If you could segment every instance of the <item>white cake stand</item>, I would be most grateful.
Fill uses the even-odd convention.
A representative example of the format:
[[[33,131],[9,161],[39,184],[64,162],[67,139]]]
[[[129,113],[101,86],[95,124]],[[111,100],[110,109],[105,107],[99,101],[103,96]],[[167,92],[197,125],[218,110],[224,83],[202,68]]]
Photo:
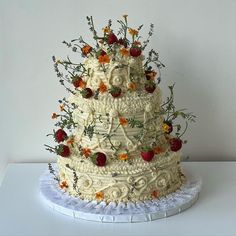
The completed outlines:
[[[158,200],[150,200],[142,202],[130,203],[125,204],[112,202],[107,205],[106,202],[88,201],[73,197],[59,188],[58,184],[53,175],[47,171],[40,177],[40,190],[43,200],[51,207],[55,210],[61,213],[72,217],[78,219],[102,222],[118,223],[125,222],[139,222],[150,221],[171,216],[179,213],[189,208],[197,201],[201,188],[202,183],[200,178],[195,177],[185,173],[187,176],[187,182],[177,191]]]

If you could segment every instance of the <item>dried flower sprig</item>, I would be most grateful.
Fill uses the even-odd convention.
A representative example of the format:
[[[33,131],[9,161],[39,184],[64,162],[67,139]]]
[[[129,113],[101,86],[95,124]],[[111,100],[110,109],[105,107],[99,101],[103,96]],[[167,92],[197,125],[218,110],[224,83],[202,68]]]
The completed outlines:
[[[150,27],[148,34],[148,38],[144,41],[143,40],[142,50],[144,50],[146,48],[150,41],[151,36],[153,35],[154,29],[154,24],[152,23],[151,22]]]
[[[93,17],[92,16],[88,17],[90,16],[85,17],[87,18],[87,20],[89,27],[90,31],[93,33],[93,37],[96,41],[96,47],[99,48],[98,39],[97,31],[96,31],[94,26]]]
[[[50,173],[54,176],[54,180],[56,180],[59,184],[60,180],[58,176],[57,176],[55,171],[54,168],[53,168],[51,163],[48,163],[48,168]]]

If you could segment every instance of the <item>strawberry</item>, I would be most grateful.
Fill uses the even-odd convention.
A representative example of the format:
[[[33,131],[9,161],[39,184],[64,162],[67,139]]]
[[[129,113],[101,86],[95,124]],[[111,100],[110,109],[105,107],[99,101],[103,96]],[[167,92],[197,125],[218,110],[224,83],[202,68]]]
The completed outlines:
[[[85,97],[86,99],[92,97],[93,95],[93,91],[89,88],[84,88],[81,92],[81,93],[84,99]]]
[[[54,134],[54,136],[55,140],[59,143],[65,141],[68,137],[66,132],[62,129],[58,129]]]
[[[91,158],[93,163],[96,164],[96,165],[102,167],[100,166],[105,166],[106,162],[106,156],[105,154],[100,152],[95,152],[97,153],[93,154]]]
[[[82,78],[78,76],[74,76],[72,79],[72,83],[76,89],[77,88],[80,86],[80,81],[81,83]]]
[[[167,129],[164,130],[166,134],[170,134],[173,130],[173,126],[171,121],[165,120],[167,121],[162,122],[164,123],[162,124],[167,126]]]
[[[136,57],[140,56],[142,51],[141,52],[141,48],[136,46],[132,46],[130,49],[130,55],[134,57]]]
[[[116,43],[118,43],[118,41],[117,37],[114,33],[110,33],[108,36],[107,43],[110,45]]]
[[[57,154],[63,157],[69,157],[70,155],[70,151],[69,147],[63,144],[61,144],[57,146],[56,149],[55,148]]]
[[[179,138],[171,138],[170,140],[169,138],[170,147],[171,151],[176,152],[182,148],[182,140]]]
[[[154,151],[150,148],[148,147],[144,147],[146,148],[143,148],[141,152],[141,156],[143,160],[149,162],[153,159],[154,155]]]
[[[120,96],[122,91],[121,92],[121,88],[113,86],[109,91],[111,95],[115,98],[119,97]]]
[[[149,82],[145,84],[145,90],[149,93],[153,93],[155,91],[156,87],[156,86],[155,82],[154,82],[150,80]]]

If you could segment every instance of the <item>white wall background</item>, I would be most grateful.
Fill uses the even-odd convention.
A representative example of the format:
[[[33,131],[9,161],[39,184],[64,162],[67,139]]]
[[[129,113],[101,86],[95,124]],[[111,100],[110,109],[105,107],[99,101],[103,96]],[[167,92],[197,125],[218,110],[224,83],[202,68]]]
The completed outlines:
[[[0,125],[0,142],[1,148],[0,165],[4,164],[7,160],[11,162],[40,162],[52,160],[53,156],[44,150],[43,143],[51,143],[45,136],[53,127],[53,122],[50,117],[52,112],[59,110],[57,100],[67,94],[57,81],[51,60],[52,55],[63,57],[71,52],[60,42],[75,38],[81,34],[88,38],[90,33],[85,19],[86,15],[93,15],[97,27],[101,29],[106,23],[109,18],[116,20],[127,12],[131,24],[138,26],[143,23],[147,26],[143,33],[147,32],[150,23],[155,23],[155,33],[150,46],[158,50],[161,58],[166,67],[162,72],[163,78],[161,85],[164,95],[168,95],[166,86],[176,81],[176,102],[178,106],[188,108],[198,116],[198,122],[192,126],[187,135],[189,142],[184,149],[184,154],[190,156],[190,160],[236,160],[236,134],[235,130],[236,110],[236,68],[236,33],[235,29],[236,17],[236,1],[224,0],[150,0],[146,1],[134,0],[105,0],[101,1],[81,0],[54,1],[44,0],[37,1],[23,0],[1,0],[0,5],[0,101],[1,110]]]

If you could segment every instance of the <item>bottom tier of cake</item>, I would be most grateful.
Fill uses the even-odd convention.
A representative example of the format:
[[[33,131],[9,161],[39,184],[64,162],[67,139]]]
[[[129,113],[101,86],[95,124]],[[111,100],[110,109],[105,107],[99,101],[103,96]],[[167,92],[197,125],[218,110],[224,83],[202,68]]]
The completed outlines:
[[[102,201],[109,203],[110,202],[133,202],[157,199],[167,195],[177,190],[185,181],[185,177],[181,170],[180,163],[180,159],[181,153],[177,152],[168,152],[170,153],[161,156],[150,162],[145,162],[140,159],[134,160],[132,164],[128,163],[123,163],[121,164],[112,162],[112,164],[102,167],[98,167],[90,162],[80,162],[76,157],[68,158],[59,158],[58,162],[59,172],[59,183],[61,188],[73,196],[78,196],[80,199]]]

